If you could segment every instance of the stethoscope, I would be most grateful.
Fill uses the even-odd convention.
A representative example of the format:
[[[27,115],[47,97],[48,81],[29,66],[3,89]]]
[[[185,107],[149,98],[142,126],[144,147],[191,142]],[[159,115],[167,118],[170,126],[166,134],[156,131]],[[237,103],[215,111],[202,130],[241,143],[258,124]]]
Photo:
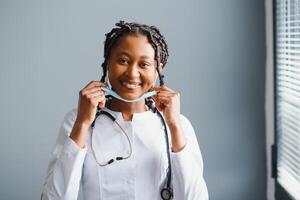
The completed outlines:
[[[103,167],[111,164],[116,161],[119,161],[127,159],[131,157],[132,153],[132,144],[127,133],[126,132],[118,122],[114,116],[108,112],[100,109],[98,107],[95,118],[91,126],[92,131],[91,132],[91,148],[93,156],[99,166]],[[114,158],[110,159],[106,162],[104,163],[100,163],[97,158],[94,150],[93,143],[93,132],[96,120],[100,115],[104,115],[110,119],[119,127],[121,131],[125,136],[128,142],[130,150],[128,155],[124,156],[118,156]],[[171,200],[173,197],[173,191],[171,187],[171,174],[172,172],[170,154],[170,147],[168,135],[167,126],[165,121],[161,113],[156,109],[152,111],[156,113],[157,113],[163,124],[164,128],[166,147],[168,162],[168,170],[167,174],[165,187],[162,188],[160,194],[162,199],[165,200]],[[104,91],[109,95],[106,96],[113,96],[117,98],[120,98],[115,92],[108,87],[105,87]],[[147,93],[138,99],[147,98],[147,96],[153,96],[149,93]]]

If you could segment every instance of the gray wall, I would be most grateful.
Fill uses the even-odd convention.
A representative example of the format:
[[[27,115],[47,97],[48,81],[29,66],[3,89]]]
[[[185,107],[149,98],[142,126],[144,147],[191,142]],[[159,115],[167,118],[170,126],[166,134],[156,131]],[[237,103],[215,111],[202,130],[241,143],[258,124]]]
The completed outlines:
[[[204,174],[212,200],[266,200],[266,176],[264,104],[265,48],[264,1],[258,0],[217,0],[161,1],[157,0],[149,1],[76,1],[72,0],[40,1],[2,1],[0,3],[0,111],[1,132],[0,149],[0,196],[2,200],[15,199],[38,199],[46,173],[49,156],[57,135],[59,127],[65,113],[77,105],[78,91],[91,80],[99,79],[104,35],[120,19],[136,21],[158,26],[165,35],[169,44],[171,56],[165,72],[167,85],[181,92],[182,100],[182,113],[186,115],[194,125],[202,152],[205,166]]]

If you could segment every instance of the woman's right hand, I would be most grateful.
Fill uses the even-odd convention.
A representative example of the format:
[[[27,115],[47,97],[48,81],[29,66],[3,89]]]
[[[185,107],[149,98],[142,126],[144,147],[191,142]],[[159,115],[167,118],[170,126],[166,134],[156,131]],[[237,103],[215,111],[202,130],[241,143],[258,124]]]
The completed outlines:
[[[94,120],[97,111],[97,107],[103,108],[105,105],[106,100],[104,91],[102,91],[100,87],[105,85],[105,84],[99,81],[91,81],[90,83],[81,90],[80,89],[79,96],[77,114],[77,116],[72,130],[70,134],[70,138],[81,148],[85,147],[86,138],[88,131],[88,129]]]
[[[92,81],[87,85],[79,92],[78,109],[77,114],[76,123],[82,124],[88,126],[90,126],[94,120],[97,111],[97,107],[103,108],[105,105],[106,100],[104,91],[99,87],[106,85],[105,84],[99,81]]]

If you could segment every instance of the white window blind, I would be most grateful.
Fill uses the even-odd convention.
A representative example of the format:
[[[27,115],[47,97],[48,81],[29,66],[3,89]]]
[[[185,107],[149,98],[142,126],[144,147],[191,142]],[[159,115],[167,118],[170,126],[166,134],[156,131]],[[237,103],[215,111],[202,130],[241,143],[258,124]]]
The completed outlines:
[[[277,142],[278,146],[277,169],[277,179],[280,185],[296,200],[300,200],[300,0],[276,0],[276,78],[277,86],[276,90],[277,98]]]

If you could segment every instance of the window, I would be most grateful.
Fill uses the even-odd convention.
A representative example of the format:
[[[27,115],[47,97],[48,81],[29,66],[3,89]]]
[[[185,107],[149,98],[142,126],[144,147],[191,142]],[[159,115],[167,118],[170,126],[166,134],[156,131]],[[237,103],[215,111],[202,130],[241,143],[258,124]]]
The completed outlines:
[[[276,130],[276,141],[277,153],[276,176],[276,192],[279,186],[287,193],[290,199],[300,200],[300,0],[274,0],[275,32],[275,81],[276,89],[275,94]]]

